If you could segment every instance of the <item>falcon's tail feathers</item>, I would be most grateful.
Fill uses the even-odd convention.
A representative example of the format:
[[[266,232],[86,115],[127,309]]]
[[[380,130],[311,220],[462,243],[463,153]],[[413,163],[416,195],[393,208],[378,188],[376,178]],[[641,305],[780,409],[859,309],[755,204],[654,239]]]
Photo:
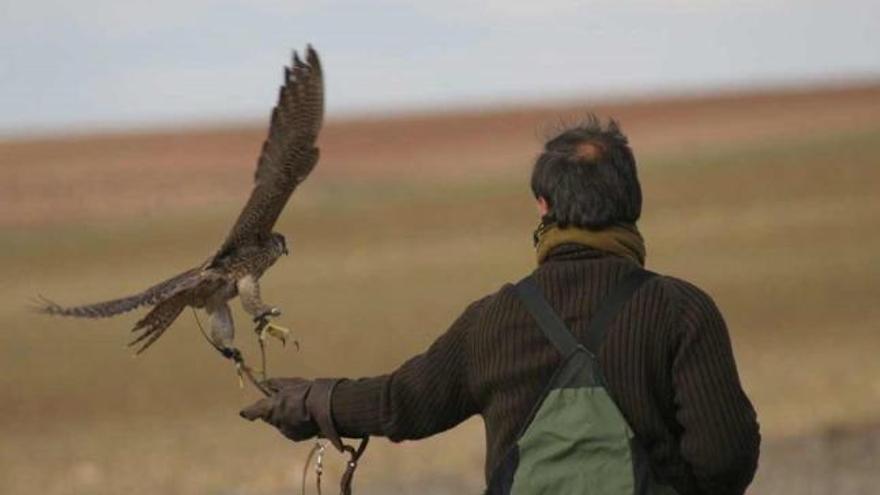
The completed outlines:
[[[106,318],[125,313],[135,309],[149,302],[143,293],[131,296],[92,304],[70,307],[65,307],[39,295],[34,308],[37,312],[50,315],[54,315],[87,318]]]
[[[126,297],[92,304],[70,307],[65,307],[41,296],[35,301],[34,308],[37,312],[50,315],[66,316],[88,318],[106,318],[125,313],[143,306],[154,306],[171,297],[175,294],[190,287],[201,280],[200,275],[201,269],[197,267],[187,270],[153,286],[140,293]]]
[[[131,332],[142,332],[135,339],[127,345],[131,347],[141,344],[135,352],[136,355],[139,355],[152,345],[167,329],[177,318],[186,306],[179,296],[163,302],[154,307],[144,318],[137,322]]]

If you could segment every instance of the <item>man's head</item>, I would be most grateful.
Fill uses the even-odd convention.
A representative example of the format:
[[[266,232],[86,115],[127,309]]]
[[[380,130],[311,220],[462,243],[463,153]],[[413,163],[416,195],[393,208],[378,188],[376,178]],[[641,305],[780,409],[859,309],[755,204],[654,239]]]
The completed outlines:
[[[548,140],[534,167],[531,180],[531,187],[546,222],[555,222],[561,227],[601,228],[617,223],[635,223],[641,215],[642,196],[636,169],[635,159],[626,138],[616,122],[612,119],[605,128],[593,114],[582,122],[566,129]]]

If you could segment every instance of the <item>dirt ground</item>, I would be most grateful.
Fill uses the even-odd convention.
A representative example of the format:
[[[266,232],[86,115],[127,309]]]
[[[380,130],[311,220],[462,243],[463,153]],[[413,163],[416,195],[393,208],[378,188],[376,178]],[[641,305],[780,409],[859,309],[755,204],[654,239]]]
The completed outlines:
[[[875,424],[858,427],[843,426],[829,428],[820,432],[782,440],[772,440],[764,447],[762,464],[773,468],[761,473],[752,489],[751,493],[794,493],[808,495],[830,494],[867,495],[876,494],[880,484],[880,474],[876,471],[880,458],[880,425]]]
[[[203,260],[221,240],[247,194],[261,131],[243,128],[0,143],[0,269],[7,281],[0,289],[0,477],[3,493],[80,494],[282,494],[298,490],[301,466],[310,445],[293,445],[267,428],[241,421],[236,412],[256,394],[237,388],[232,368],[204,344],[187,312],[146,355],[134,360],[124,346],[137,314],[101,321],[50,319],[28,312],[29,301],[38,293],[65,303],[91,302],[133,292]],[[757,407],[764,438],[761,466],[750,494],[876,494],[880,461],[880,305],[880,230],[876,218],[880,210],[880,86],[876,87],[597,106],[596,112],[619,117],[638,154],[646,204],[640,227],[647,240],[649,268],[692,280],[714,296],[729,325],[743,385]],[[550,120],[587,105],[583,101],[564,109],[513,109],[475,114],[418,116],[331,123],[322,139],[325,152],[316,174],[298,192],[277,227],[292,243],[293,255],[275,266],[264,278],[264,299],[284,309],[281,323],[294,328],[303,349],[271,349],[271,375],[362,376],[385,372],[426,347],[472,300],[529,271],[535,262],[529,237],[537,219],[527,188],[528,169]],[[357,493],[478,493],[482,485],[483,435],[480,419],[472,419],[444,435],[394,446],[379,439],[371,445],[358,476]],[[252,356],[256,348],[241,312],[235,307],[241,345]],[[327,483],[339,478],[342,462],[330,455]]]

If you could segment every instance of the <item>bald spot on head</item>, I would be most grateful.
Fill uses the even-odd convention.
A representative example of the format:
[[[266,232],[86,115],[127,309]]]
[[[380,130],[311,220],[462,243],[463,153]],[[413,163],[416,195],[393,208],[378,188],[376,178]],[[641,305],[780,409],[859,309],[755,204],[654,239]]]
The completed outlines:
[[[575,148],[574,155],[579,159],[580,159],[592,162],[597,162],[602,158],[606,151],[605,147],[602,143],[594,141],[589,141],[578,144]]]

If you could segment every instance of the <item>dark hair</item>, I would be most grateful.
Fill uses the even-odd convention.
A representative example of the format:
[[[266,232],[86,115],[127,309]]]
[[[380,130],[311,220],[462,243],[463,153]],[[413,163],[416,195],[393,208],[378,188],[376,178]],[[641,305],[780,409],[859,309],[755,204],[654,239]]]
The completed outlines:
[[[548,202],[549,211],[542,221],[546,223],[556,222],[560,227],[574,226],[596,229],[619,223],[635,223],[641,215],[642,195],[637,175],[635,159],[626,137],[612,118],[604,129],[596,115],[589,114],[582,122],[564,129],[546,142],[544,150],[536,161],[531,178],[531,188],[536,198],[542,197]]]

